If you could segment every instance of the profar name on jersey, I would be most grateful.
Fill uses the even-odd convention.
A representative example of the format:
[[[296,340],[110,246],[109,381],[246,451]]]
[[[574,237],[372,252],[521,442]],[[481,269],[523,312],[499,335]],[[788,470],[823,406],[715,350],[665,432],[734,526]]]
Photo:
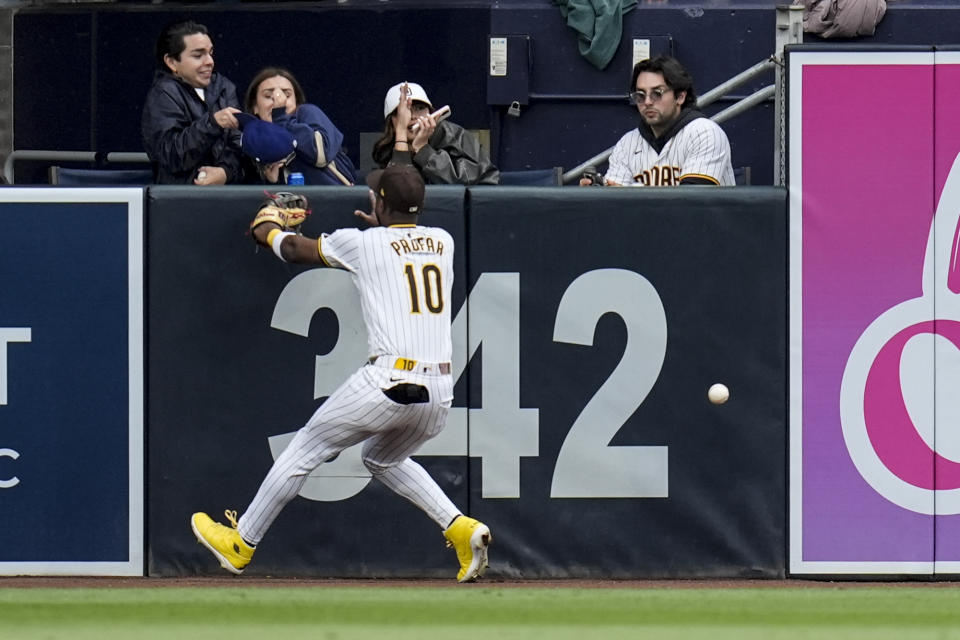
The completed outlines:
[[[390,242],[390,245],[398,255],[413,253],[432,253],[438,255],[442,255],[444,247],[443,242],[430,236],[417,236]]]

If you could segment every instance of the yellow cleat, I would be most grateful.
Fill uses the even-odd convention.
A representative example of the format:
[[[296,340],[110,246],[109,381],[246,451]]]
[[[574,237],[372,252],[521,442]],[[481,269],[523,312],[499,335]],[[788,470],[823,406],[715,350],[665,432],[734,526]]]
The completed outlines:
[[[460,565],[460,569],[457,576],[458,582],[471,582],[481,577],[488,566],[488,547],[492,541],[492,536],[488,527],[475,519],[462,515],[456,518],[443,534],[447,541],[447,546],[455,548]]]
[[[199,542],[214,554],[223,568],[235,574],[241,574],[252,558],[255,548],[248,545],[242,538],[237,531],[236,511],[226,510],[225,515],[231,523],[232,528],[213,521],[206,513],[200,512],[194,513],[191,518],[191,527]]]

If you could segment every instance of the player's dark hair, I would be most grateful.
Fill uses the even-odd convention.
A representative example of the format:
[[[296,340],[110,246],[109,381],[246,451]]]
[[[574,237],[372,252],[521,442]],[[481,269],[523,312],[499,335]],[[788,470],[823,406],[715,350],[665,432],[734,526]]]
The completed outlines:
[[[208,35],[207,27],[190,19],[171,23],[166,26],[158,37],[155,46],[155,59],[158,69],[165,71],[169,71],[164,59],[166,55],[170,55],[173,59],[179,60],[182,53],[186,47],[185,36],[197,34]]]
[[[244,101],[245,110],[252,114],[257,102],[257,95],[260,85],[266,80],[278,76],[286,78],[292,85],[297,106],[303,105],[306,101],[305,94],[301,86],[293,74],[285,68],[279,67],[266,67],[256,74],[247,89]]]
[[[697,97],[693,85],[692,78],[683,65],[673,57],[667,56],[657,56],[657,57],[641,61],[634,65],[628,93],[636,90],[637,77],[643,72],[659,73],[663,75],[665,82],[675,93],[686,92],[686,97],[681,109],[696,108],[697,104]]]

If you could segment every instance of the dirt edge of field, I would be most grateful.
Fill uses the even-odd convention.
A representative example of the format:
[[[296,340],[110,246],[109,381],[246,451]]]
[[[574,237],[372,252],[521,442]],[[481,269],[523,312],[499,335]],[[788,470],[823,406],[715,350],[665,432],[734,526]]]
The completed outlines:
[[[458,585],[455,580],[425,579],[342,579],[245,576],[189,577],[98,577],[76,576],[0,576],[0,588],[111,588],[256,587],[260,588],[299,587],[317,588],[408,587],[493,588],[539,588],[696,589],[775,588],[861,588],[865,587],[932,588],[959,587],[960,581],[953,580],[893,578],[889,580],[863,579],[828,580],[790,578],[786,579],[706,579],[672,580],[653,579],[647,580],[597,579],[508,579],[488,578],[472,584]]]

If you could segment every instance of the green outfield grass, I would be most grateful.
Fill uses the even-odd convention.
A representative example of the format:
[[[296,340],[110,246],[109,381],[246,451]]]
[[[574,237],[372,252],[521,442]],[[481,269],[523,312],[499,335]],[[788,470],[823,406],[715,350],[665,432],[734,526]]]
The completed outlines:
[[[1,639],[142,640],[161,638],[218,640],[353,639],[404,639],[441,638],[448,640],[655,638],[765,639],[769,638],[960,639],[960,588],[928,585],[725,588],[603,588],[595,589],[516,587],[472,585],[433,588],[411,587],[291,587],[31,588],[0,588],[0,635]]]

